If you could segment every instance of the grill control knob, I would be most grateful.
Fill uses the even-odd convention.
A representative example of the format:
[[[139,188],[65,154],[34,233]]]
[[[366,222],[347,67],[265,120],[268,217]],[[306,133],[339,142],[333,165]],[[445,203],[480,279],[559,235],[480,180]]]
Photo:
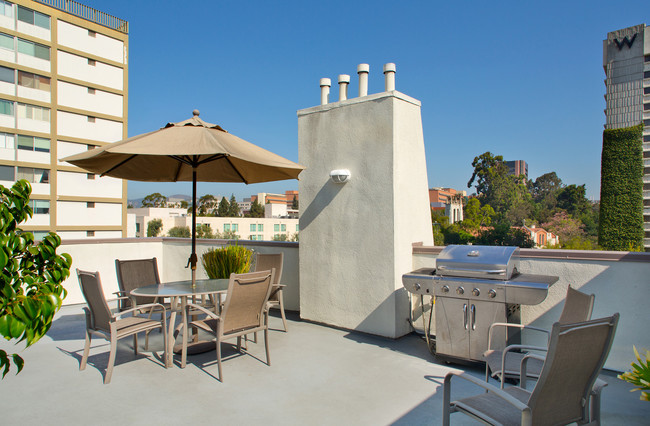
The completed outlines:
[[[463,295],[464,293],[464,288],[461,286],[460,286],[456,289],[456,293],[459,295]]]
[[[421,289],[421,284],[416,282],[414,285],[415,290],[417,291]]]
[[[480,290],[478,288],[474,288],[472,292],[473,296],[478,297],[480,294]]]
[[[449,289],[450,290],[448,286],[447,285],[443,285],[441,289],[443,293],[449,293]]]
[[[494,289],[490,289],[488,292],[488,297],[491,298],[495,298],[496,296],[496,291]]]

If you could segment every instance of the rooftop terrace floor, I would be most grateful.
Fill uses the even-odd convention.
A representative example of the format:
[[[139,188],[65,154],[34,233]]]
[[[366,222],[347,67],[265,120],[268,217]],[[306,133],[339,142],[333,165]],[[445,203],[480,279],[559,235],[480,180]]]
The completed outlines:
[[[442,412],[442,382],[446,373],[457,367],[481,378],[484,370],[438,363],[430,354],[421,338],[414,334],[393,340],[323,326],[300,320],[296,315],[289,315],[289,332],[270,331],[271,367],[264,363],[263,344],[248,343],[250,354],[240,355],[224,344],[224,382],[216,381],[217,367],[214,352],[188,357],[188,367],[180,370],[177,356],[173,368],[165,369],[160,362],[162,340],[157,333],[150,343],[150,349],[159,350],[154,354],[143,349],[144,338],[140,339],[141,354],[134,358],[131,338],[121,339],[111,384],[102,384],[108,357],[108,342],[96,337],[93,342],[86,371],[78,370],[84,343],[84,320],[80,305],[64,307],[58,314],[48,335],[20,355],[25,359],[25,369],[18,375],[11,373],[0,383],[2,424],[46,424],[50,425],[107,424],[244,424],[377,425],[392,424],[403,425],[440,424]],[[613,372],[604,372],[603,377],[610,385],[603,390],[602,420],[605,425],[646,425],[650,416],[650,403],[639,401],[639,392],[629,393],[631,386],[615,377]],[[461,381],[453,381],[452,397],[481,391]],[[452,424],[475,424],[472,420],[460,414],[453,414]],[[2,341],[0,347],[9,352],[20,351],[21,347]],[[281,328],[281,319],[272,316],[271,327]]]

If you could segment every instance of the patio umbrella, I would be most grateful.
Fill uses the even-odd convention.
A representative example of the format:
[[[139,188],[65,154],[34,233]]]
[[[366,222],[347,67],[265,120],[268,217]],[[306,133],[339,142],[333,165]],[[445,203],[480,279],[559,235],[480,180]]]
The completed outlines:
[[[196,266],[197,262],[196,247],[196,181],[213,182],[242,182],[248,184],[290,179],[296,179],[304,167],[246,141],[229,133],[217,125],[207,123],[200,119],[198,110],[193,110],[193,118],[177,123],[170,123],[158,130],[136,136],[61,159],[98,175],[140,181],[163,182],[192,181],[192,252],[188,262],[192,269],[192,283],[196,281]]]

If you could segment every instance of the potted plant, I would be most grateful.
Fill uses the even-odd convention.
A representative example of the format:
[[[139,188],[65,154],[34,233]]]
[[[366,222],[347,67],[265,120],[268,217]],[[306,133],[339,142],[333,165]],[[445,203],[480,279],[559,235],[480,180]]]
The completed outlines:
[[[225,279],[229,278],[231,273],[235,273],[239,274],[249,272],[252,260],[253,251],[242,246],[236,245],[229,245],[219,248],[213,248],[202,254],[202,264],[209,278],[214,279]]]
[[[638,363],[631,363],[632,371],[626,372],[617,376],[620,379],[626,381],[636,386],[638,386],[631,391],[641,390],[641,394],[640,399],[646,401],[650,401],[650,390],[650,353],[647,349],[643,361],[635,346],[633,347]]]

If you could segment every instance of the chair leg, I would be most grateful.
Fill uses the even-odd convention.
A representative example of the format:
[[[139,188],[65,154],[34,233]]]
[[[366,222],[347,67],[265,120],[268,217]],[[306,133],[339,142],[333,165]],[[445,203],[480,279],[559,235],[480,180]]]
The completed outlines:
[[[86,366],[87,362],[87,359],[89,355],[89,351],[92,337],[90,332],[87,328],[86,331],[85,344],[82,359],[80,365],[80,371],[84,370]]]
[[[217,339],[216,344],[216,351],[218,367],[218,381],[223,382],[222,370],[221,359],[221,343],[219,339]]]
[[[287,324],[284,307],[283,300],[282,292],[280,292],[279,297],[279,306],[285,332],[287,332]]]
[[[116,356],[116,352],[117,340],[114,336],[111,336],[110,347],[110,352],[108,364],[104,381],[104,385],[110,383],[113,368]]]
[[[264,330],[264,337],[266,354],[267,364],[269,366],[271,365],[270,360],[269,346],[268,331],[268,325]]]
[[[133,335],[133,338],[134,352],[137,357],[138,353],[138,344],[137,333]]]

